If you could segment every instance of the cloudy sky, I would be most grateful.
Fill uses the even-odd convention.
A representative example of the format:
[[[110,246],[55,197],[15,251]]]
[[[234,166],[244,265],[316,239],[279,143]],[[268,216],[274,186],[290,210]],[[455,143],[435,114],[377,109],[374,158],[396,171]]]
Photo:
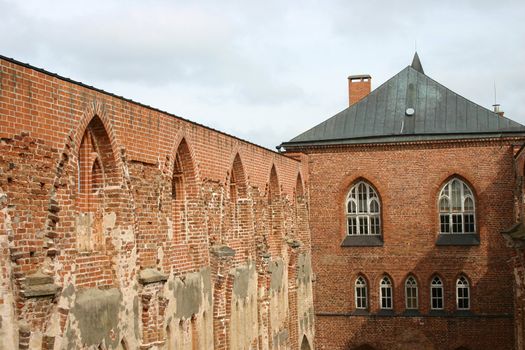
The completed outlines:
[[[271,148],[326,119],[347,106],[347,75],[365,73],[372,75],[373,89],[411,63],[416,43],[426,74],[460,94],[488,108],[494,103],[494,81],[497,87],[497,98],[506,116],[525,124],[525,1],[461,1],[374,1],[326,0],[322,1],[242,0],[207,1],[105,0],[76,1],[0,0],[0,54],[19,60],[178,115]]]

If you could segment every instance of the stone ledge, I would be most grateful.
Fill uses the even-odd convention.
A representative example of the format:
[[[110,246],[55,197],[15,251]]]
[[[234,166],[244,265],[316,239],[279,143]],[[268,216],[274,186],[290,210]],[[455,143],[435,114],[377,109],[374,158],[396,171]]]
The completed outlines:
[[[26,298],[37,297],[42,297],[55,296],[60,288],[58,285],[52,284],[41,284],[43,285],[38,285],[26,286],[22,293]]]
[[[147,268],[142,270],[139,273],[139,282],[142,284],[149,284],[159,282],[166,282],[168,278],[169,277],[158,270],[153,268]]]
[[[219,245],[211,247],[211,253],[216,256],[219,257],[232,257],[236,254],[235,250],[225,245]]]
[[[55,296],[61,287],[55,284],[54,283],[53,277],[45,274],[40,271],[36,272],[36,273],[26,276],[24,283],[24,288],[21,292],[23,296],[27,298],[34,297],[42,297]]]

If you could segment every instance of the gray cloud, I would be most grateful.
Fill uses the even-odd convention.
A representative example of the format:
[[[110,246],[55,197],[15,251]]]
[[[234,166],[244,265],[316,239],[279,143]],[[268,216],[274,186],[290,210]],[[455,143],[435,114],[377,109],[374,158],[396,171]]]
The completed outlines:
[[[376,87],[410,63],[415,40],[427,75],[487,108],[493,103],[493,85],[496,80],[499,101],[509,117],[525,124],[525,108],[522,103],[525,95],[525,49],[521,43],[525,35],[523,20],[525,3],[514,1],[451,1],[429,2],[403,0],[394,2],[374,1],[362,2],[341,0],[327,1],[198,1],[74,1],[0,0],[0,37],[3,54],[194,120],[248,139],[271,148],[322,121],[344,108],[347,102],[346,79],[347,74],[370,73]]]

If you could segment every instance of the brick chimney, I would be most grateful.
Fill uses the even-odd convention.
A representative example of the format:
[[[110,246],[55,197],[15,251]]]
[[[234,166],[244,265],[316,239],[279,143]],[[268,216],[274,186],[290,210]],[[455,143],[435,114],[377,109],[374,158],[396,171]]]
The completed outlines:
[[[348,77],[349,102],[350,106],[354,104],[369,94],[371,90],[371,76],[366,74],[359,75],[352,75]]]

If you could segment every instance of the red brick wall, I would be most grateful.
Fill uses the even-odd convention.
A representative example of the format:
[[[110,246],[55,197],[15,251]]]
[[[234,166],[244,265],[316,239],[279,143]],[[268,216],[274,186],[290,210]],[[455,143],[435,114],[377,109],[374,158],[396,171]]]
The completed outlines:
[[[313,265],[316,278],[314,289],[314,301],[317,323],[317,343],[319,349],[351,349],[365,343],[379,349],[409,348],[450,349],[461,346],[471,349],[513,349],[513,275],[508,263],[510,254],[500,233],[513,222],[513,196],[514,184],[513,151],[510,141],[479,141],[475,142],[449,142],[412,145],[355,146],[306,150],[309,161],[310,207]],[[439,230],[437,198],[444,182],[456,174],[470,184],[476,198],[478,231],[482,242],[479,246],[435,246]],[[381,214],[384,245],[380,247],[342,247],[341,243],[346,234],[345,209],[345,198],[351,186],[358,179],[365,179],[377,189],[381,202]],[[429,285],[433,274],[439,274],[444,280],[446,317],[429,316],[430,306]],[[456,314],[455,283],[459,274],[466,274],[470,280],[471,300],[471,314],[463,318]],[[404,281],[410,273],[418,279],[420,317],[400,317],[405,310]],[[394,286],[394,316],[379,316],[379,282],[385,274],[391,276]],[[368,279],[370,312],[368,316],[351,315],[355,312],[354,282],[359,273]],[[412,347],[394,347],[396,343],[411,344],[411,332],[413,337]]]
[[[29,334],[24,327],[23,343],[39,344],[65,341],[73,299],[67,287],[77,290],[89,288],[107,289],[116,288],[123,291],[122,310],[138,313],[139,325],[130,324],[108,331],[109,340],[128,344],[128,348],[162,346],[169,337],[168,329],[178,328],[171,314],[174,301],[168,285],[175,279],[210,267],[214,294],[225,300],[212,300],[215,307],[226,304],[223,309],[208,313],[220,318],[212,322],[204,321],[204,312],[192,315],[193,325],[214,324],[215,330],[209,330],[214,336],[217,348],[227,348],[229,298],[232,284],[228,272],[253,260],[261,277],[258,305],[267,305],[270,295],[268,262],[283,261],[287,269],[295,269],[293,262],[298,254],[310,254],[310,240],[307,213],[297,201],[297,180],[303,173],[301,193],[307,185],[303,178],[307,171],[301,162],[214,130],[139,104],[89,88],[7,60],[0,59],[0,182],[1,210],[0,248],[2,252],[9,250],[9,259],[0,260],[2,276],[0,304],[12,297],[16,307],[15,330],[0,329],[12,341],[19,324],[29,323]],[[24,297],[25,284],[38,271],[53,277],[53,283],[59,287],[58,294],[34,299]],[[313,338],[313,327],[305,334],[298,334],[297,300],[292,294],[286,321],[294,337],[286,340],[287,345],[297,349],[304,335]],[[153,268],[167,275],[168,283],[158,282],[143,286],[137,283],[139,272],[147,268]],[[173,195],[173,177],[177,155],[182,169],[183,202]],[[236,251],[234,258],[214,258],[211,248],[223,245],[231,247]],[[201,329],[194,326],[187,338],[194,339],[192,347],[204,349],[211,343],[202,341]],[[261,349],[281,329],[267,329],[262,327],[259,336]],[[259,325],[265,325],[274,309],[259,313]],[[88,132],[93,136],[94,143],[79,149]],[[69,341],[80,346],[81,336],[73,331]],[[79,244],[82,237],[93,239],[93,243]],[[295,290],[295,280],[290,280],[287,290]],[[291,241],[297,241],[301,244],[290,249]],[[9,314],[0,305],[0,316]],[[236,186],[230,186],[233,174]]]

